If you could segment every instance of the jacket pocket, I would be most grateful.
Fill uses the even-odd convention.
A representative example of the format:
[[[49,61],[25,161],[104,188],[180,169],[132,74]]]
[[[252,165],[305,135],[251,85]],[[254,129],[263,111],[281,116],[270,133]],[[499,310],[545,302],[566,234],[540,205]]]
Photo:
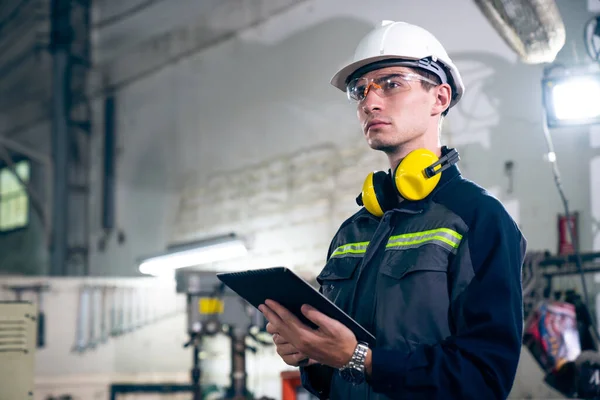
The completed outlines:
[[[449,253],[439,246],[423,246],[417,249],[397,250],[388,251],[379,270],[380,275],[378,279],[376,321],[383,329],[382,335],[391,343],[402,345],[406,340],[423,343],[433,343],[442,339],[449,334],[448,319],[449,304],[448,279],[448,260]]]
[[[399,250],[388,251],[384,259],[385,261],[381,267],[380,272],[385,275],[395,279],[402,279],[413,273],[430,271],[431,272],[447,272],[449,263],[448,254],[445,250],[438,247],[430,246],[425,246],[419,249]]]
[[[354,282],[356,278],[356,271],[363,257],[351,257],[335,258],[329,260],[321,272],[317,277],[317,281],[321,286],[322,293],[330,300],[343,309],[348,305],[351,299],[354,286]]]

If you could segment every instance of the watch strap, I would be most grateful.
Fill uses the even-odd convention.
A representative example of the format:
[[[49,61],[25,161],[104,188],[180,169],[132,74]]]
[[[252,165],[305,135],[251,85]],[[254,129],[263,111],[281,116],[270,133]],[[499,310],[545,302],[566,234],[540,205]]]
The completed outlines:
[[[347,364],[342,367],[342,369],[353,369],[358,371],[364,374],[365,362],[368,350],[368,345],[362,342],[358,342],[353,354],[351,358]]]

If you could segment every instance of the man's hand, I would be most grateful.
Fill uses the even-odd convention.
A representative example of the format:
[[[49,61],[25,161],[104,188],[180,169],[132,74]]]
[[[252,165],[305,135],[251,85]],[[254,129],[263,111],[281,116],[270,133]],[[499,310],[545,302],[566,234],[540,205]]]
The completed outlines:
[[[305,317],[317,325],[319,329],[313,329],[302,322],[288,310],[278,303],[267,299],[264,304],[260,305],[259,309],[268,321],[267,331],[271,333],[277,333],[283,341],[289,343],[290,346],[286,345],[282,346],[282,353],[292,361],[302,357],[308,358],[310,362],[316,362],[336,368],[341,368],[350,360],[357,344],[356,338],[352,331],[340,322],[330,318],[308,305],[302,306],[302,311]],[[293,356],[294,351],[299,355]]]
[[[306,355],[300,352],[291,344],[284,338],[276,332],[273,331],[273,325],[269,324],[267,326],[267,331],[273,335],[273,341],[276,346],[277,352],[286,364],[297,367],[298,366],[307,366],[312,365],[317,363],[316,361],[311,359]]]

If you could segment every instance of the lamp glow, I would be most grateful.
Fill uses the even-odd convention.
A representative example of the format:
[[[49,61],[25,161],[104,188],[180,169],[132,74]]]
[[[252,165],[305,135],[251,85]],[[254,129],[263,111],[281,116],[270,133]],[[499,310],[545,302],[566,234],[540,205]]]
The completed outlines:
[[[234,258],[241,257],[247,254],[247,248],[242,240],[236,238],[232,238],[228,240],[218,243],[200,244],[195,247],[188,248],[177,251],[173,251],[166,254],[150,257],[142,261],[138,268],[141,273],[156,276],[172,275],[173,271],[180,268],[191,267]]]
[[[565,81],[556,84],[552,90],[555,117],[559,120],[586,120],[600,117],[600,81],[592,78],[582,77],[565,80]]]
[[[569,68],[563,66],[555,65],[545,69],[542,81],[543,91],[543,104],[545,112],[547,128],[590,125],[600,123],[600,77],[600,68],[595,65],[587,65]]]

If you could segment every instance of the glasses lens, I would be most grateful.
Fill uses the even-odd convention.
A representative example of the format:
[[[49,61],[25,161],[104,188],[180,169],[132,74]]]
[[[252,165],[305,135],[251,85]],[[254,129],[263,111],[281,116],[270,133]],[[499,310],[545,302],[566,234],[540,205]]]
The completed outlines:
[[[349,100],[360,101],[366,96],[365,92],[367,81],[363,78],[358,78],[349,82],[347,86],[347,93]]]

